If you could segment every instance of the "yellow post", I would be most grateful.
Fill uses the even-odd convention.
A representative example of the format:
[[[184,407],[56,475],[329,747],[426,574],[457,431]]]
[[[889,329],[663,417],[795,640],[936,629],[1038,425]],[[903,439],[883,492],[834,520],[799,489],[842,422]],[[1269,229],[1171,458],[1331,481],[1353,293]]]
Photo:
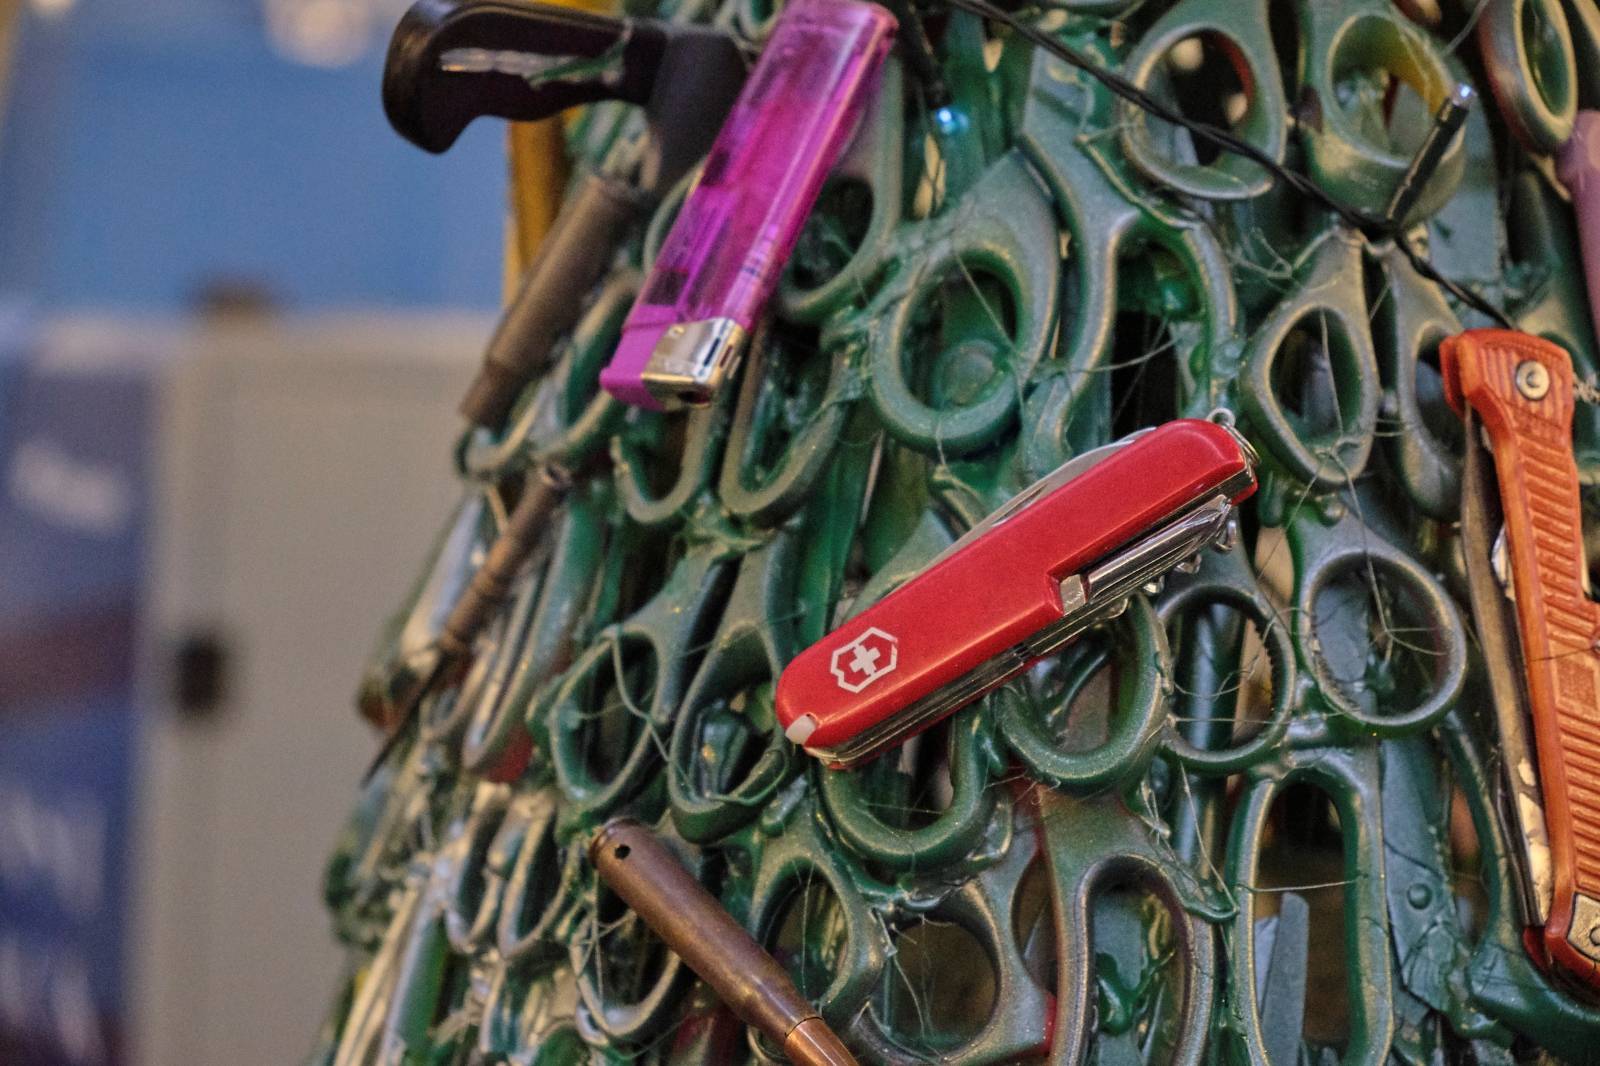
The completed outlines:
[[[537,122],[508,124],[508,145],[509,214],[504,262],[504,293],[508,300],[555,217],[569,174],[569,163],[565,154],[562,117]],[[615,9],[614,0],[549,0],[554,3],[599,13],[612,13]],[[7,0],[0,0],[1,9]]]

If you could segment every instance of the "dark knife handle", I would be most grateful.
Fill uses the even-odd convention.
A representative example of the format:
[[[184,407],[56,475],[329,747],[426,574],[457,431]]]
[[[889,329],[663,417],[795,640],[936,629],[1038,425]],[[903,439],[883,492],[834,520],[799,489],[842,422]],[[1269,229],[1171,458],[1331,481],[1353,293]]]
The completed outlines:
[[[449,148],[472,119],[487,115],[518,121],[541,120],[574,105],[615,99],[642,105],[649,100],[669,37],[669,27],[653,21],[607,17],[558,6],[502,0],[419,0],[402,17],[392,37],[385,64],[382,92],[385,112],[396,131],[418,146],[436,154]],[[585,69],[583,60],[607,59]]]
[[[610,261],[619,242],[640,211],[641,197],[623,182],[589,172],[565,202],[491,340],[478,373],[458,408],[471,423],[494,430],[502,428],[523,387],[544,367],[557,340],[570,329],[584,309],[583,295],[594,285]]]

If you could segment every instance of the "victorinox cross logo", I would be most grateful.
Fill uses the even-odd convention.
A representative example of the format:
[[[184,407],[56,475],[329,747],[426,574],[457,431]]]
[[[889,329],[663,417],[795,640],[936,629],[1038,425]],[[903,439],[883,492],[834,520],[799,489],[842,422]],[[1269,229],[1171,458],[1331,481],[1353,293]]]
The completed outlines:
[[[879,678],[893,671],[897,664],[898,655],[897,638],[873,626],[853,640],[834,651],[831,658],[831,670],[840,688],[857,694]]]

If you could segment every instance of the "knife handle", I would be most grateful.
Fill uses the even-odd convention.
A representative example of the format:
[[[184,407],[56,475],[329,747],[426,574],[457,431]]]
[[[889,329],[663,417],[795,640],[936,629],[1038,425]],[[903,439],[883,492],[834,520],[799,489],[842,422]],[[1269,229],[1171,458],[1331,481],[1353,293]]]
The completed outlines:
[[[666,43],[664,26],[644,20],[620,19],[554,5],[500,0],[418,0],[401,18],[392,37],[383,72],[382,99],[390,123],[403,137],[429,152],[442,153],[450,147],[472,120],[485,114],[522,122],[547,118],[571,106],[614,98],[642,105],[648,100]],[[540,76],[547,63],[551,74]]]
[[[1440,347],[1447,400],[1460,413],[1469,404],[1479,415],[1492,444],[1509,549],[1516,610],[1550,839],[1553,876],[1552,906],[1543,936],[1551,960],[1591,987],[1600,990],[1600,650],[1600,607],[1587,597],[1577,466],[1572,453],[1571,428],[1574,409],[1574,378],[1570,356],[1555,344],[1518,331],[1481,329],[1448,338]]]

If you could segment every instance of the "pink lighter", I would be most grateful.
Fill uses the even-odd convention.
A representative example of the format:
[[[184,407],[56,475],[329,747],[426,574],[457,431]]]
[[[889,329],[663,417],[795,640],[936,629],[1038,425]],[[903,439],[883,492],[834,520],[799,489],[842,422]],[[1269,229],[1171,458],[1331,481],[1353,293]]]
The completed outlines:
[[[600,378],[605,389],[623,401],[647,409],[707,405],[730,375],[747,336],[770,297],[825,178],[842,153],[876,81],[896,27],[895,19],[878,5],[857,0],[792,0],[782,11],[771,36],[710,151],[700,178],[685,200],[627,320],[617,350]]]

